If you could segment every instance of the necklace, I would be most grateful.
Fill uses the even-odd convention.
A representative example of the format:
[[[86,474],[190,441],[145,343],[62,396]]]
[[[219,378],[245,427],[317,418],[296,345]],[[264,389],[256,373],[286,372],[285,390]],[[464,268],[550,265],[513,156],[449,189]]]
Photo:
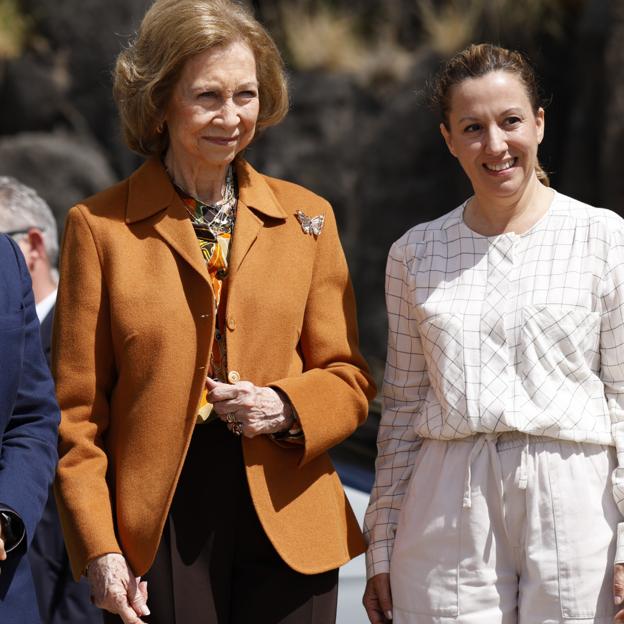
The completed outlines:
[[[220,235],[224,233],[231,233],[235,217],[235,210],[237,201],[233,170],[230,165],[226,177],[223,198],[212,204],[208,204],[195,197],[186,191],[176,183],[168,170],[167,171],[176,189],[181,196],[186,210],[196,231],[202,234],[216,239]],[[194,210],[188,205],[192,202]]]

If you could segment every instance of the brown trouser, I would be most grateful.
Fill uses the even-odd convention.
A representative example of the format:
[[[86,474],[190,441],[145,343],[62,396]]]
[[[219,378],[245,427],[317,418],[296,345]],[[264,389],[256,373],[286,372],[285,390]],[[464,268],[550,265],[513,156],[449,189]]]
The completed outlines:
[[[263,531],[251,501],[244,469],[240,439],[228,431],[224,424],[220,421],[196,427],[154,564],[145,577],[148,582],[148,605],[153,615],[142,619],[150,624],[330,624],[335,622],[338,570],[315,575],[305,575],[295,572],[282,561]],[[121,619],[106,613],[106,624],[119,624]]]

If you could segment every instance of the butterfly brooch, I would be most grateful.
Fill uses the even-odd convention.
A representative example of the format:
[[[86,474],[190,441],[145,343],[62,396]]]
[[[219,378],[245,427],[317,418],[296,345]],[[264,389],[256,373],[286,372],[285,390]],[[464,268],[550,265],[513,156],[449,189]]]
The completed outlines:
[[[315,236],[319,236],[321,232],[324,222],[324,215],[322,214],[314,217],[310,217],[303,213],[302,211],[298,210],[296,214],[297,218],[301,224],[303,230],[305,234],[310,234]]]

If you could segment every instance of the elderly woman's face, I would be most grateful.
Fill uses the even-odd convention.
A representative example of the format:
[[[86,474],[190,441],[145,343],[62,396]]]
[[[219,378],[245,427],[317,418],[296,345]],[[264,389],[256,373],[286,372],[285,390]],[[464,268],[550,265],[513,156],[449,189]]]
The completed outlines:
[[[193,160],[195,165],[211,167],[221,167],[230,163],[238,153],[248,145],[254,136],[259,110],[259,100],[255,58],[249,47],[240,41],[208,50],[189,59],[184,66],[167,108],[165,119],[168,127],[171,155],[174,159]]]

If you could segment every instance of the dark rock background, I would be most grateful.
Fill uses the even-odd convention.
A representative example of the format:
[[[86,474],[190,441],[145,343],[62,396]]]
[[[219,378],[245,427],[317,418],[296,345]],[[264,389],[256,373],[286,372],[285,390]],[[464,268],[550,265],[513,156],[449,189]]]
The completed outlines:
[[[327,197],[335,207],[358,298],[363,349],[379,376],[385,353],[385,320],[383,290],[385,258],[390,244],[410,226],[449,211],[467,196],[469,188],[456,162],[448,154],[438,131],[438,120],[426,105],[425,84],[444,56],[425,45],[421,20],[411,1],[333,0],[331,6],[344,5],[359,16],[364,38],[378,31],[383,20],[393,20],[396,38],[413,56],[412,70],[400,80],[379,74],[366,81],[347,71],[298,70],[293,66],[279,21],[280,5],[289,0],[251,2],[284,51],[291,73],[292,111],[282,125],[271,129],[248,149],[248,158],[265,173],[296,181]],[[49,201],[61,223],[66,209],[74,202],[129,174],[141,161],[122,145],[112,100],[110,76],[116,54],[132,35],[150,0],[21,0],[19,6],[31,21],[31,33],[23,53],[16,58],[0,60],[0,174],[12,174],[38,190]],[[520,27],[503,20],[484,22],[475,33],[476,40],[488,40],[527,51],[537,67],[547,99],[547,131],[540,155],[555,187],[582,200],[624,213],[624,178],[618,156],[624,144],[624,0],[561,0],[557,32]]]
[[[38,189],[48,202],[59,224],[59,235],[62,235],[62,226],[68,208],[88,196],[114,183],[117,178],[100,146],[96,143],[61,130],[50,132],[22,132],[15,135],[0,137],[0,168],[1,174],[15,177],[32,188]]]

